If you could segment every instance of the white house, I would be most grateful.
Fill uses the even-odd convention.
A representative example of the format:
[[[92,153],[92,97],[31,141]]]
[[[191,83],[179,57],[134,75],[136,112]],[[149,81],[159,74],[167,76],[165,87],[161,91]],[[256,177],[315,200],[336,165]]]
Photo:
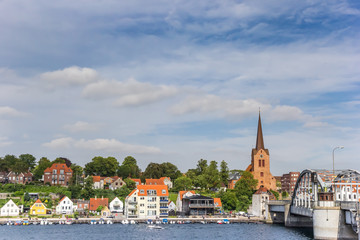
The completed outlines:
[[[19,216],[20,212],[20,208],[10,199],[2,208],[1,206],[1,216]]]
[[[149,218],[168,217],[168,206],[169,196],[168,189],[167,185],[138,185],[136,189],[131,192],[125,199],[125,208],[124,215],[129,218],[133,217],[144,218]]]
[[[261,187],[252,195],[252,199],[251,212],[252,214],[258,217],[265,217],[266,215],[266,205],[269,200],[275,200],[275,196],[266,188],[265,187]]]
[[[59,202],[59,203],[56,207],[56,213],[59,214],[73,214],[74,210],[74,205],[72,201],[66,196],[64,196]]]
[[[113,213],[123,213],[123,202],[117,197],[116,197],[110,202],[109,206],[109,210]]]
[[[171,211],[176,211],[176,206],[174,202],[173,201],[169,201],[168,206],[169,213]]]

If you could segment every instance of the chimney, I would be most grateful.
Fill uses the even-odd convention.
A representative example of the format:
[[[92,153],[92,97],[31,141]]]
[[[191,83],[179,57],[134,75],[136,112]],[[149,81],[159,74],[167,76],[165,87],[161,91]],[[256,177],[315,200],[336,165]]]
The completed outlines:
[[[102,199],[103,201],[103,197],[102,195]]]
[[[97,196],[95,194],[95,200],[97,200]]]

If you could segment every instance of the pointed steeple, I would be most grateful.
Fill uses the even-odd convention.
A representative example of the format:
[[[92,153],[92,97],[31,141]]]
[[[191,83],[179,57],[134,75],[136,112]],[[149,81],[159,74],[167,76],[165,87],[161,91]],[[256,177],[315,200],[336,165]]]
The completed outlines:
[[[265,149],[264,145],[262,129],[260,113],[260,109],[259,108],[259,113],[258,126],[257,135],[256,146],[256,150]]]

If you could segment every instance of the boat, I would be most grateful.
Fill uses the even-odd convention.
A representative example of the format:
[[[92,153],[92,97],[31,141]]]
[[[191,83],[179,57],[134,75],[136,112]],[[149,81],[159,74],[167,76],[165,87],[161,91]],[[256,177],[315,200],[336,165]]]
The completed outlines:
[[[148,225],[147,228],[152,229],[164,229],[164,228],[158,225],[154,224],[155,225]]]
[[[130,224],[136,224],[137,222],[133,220],[132,221],[131,219]]]
[[[19,221],[16,221],[14,225],[22,225],[22,221],[18,220]]]
[[[230,224],[230,221],[228,219],[224,219],[223,222],[225,224]]]
[[[207,224],[207,222],[205,221],[200,221],[201,224]]]
[[[124,219],[124,221],[123,219],[121,223],[124,224],[129,224],[129,221],[126,219]]]
[[[72,220],[73,219],[67,219],[65,222],[65,224],[70,225],[73,223]]]
[[[106,220],[108,221],[105,223],[109,224],[113,224],[114,223],[110,220]]]
[[[23,223],[23,225],[29,225],[29,221],[27,220],[26,219]]]
[[[91,219],[90,224],[96,224],[96,220],[92,220]]]
[[[218,220],[217,223],[218,224],[223,224],[223,221],[222,220]]]

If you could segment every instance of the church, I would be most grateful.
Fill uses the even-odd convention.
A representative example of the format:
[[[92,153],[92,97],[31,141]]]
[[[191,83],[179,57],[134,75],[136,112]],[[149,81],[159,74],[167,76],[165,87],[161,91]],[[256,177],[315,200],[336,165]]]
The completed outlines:
[[[276,190],[276,180],[270,171],[270,161],[269,150],[264,148],[264,143],[262,129],[260,113],[259,111],[258,127],[257,132],[256,147],[252,149],[251,156],[251,164],[247,167],[246,171],[248,171],[252,173],[255,179],[259,180],[258,181],[257,189],[264,187],[268,189]]]

